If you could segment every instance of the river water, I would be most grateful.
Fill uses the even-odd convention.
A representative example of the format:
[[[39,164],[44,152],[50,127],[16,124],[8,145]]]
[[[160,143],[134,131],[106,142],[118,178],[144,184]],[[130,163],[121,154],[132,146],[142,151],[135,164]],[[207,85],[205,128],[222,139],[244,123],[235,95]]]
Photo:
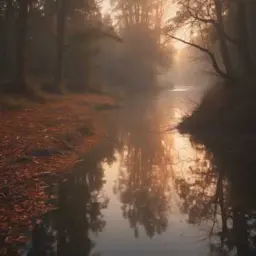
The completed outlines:
[[[198,154],[191,146],[189,140],[173,130],[166,131],[178,122],[184,114],[189,112],[194,105],[193,101],[197,100],[195,93],[176,90],[163,93],[154,98],[136,98],[124,109],[119,112],[119,126],[120,138],[123,144],[121,149],[115,153],[116,160],[110,165],[104,162],[103,166],[106,184],[102,187],[109,199],[108,207],[102,211],[106,222],[105,230],[96,239],[96,245],[93,251],[106,255],[203,255],[207,255],[208,249],[207,240],[207,226],[188,225],[188,215],[181,209],[182,203],[177,191],[175,181],[178,177],[190,179],[189,167],[198,158]]]
[[[214,253],[214,242],[209,237],[212,227],[212,215],[205,211],[206,206],[214,195],[214,174],[206,175],[211,167],[211,163],[207,154],[200,145],[196,147],[191,144],[189,138],[178,133],[174,128],[184,115],[190,113],[199,101],[202,93],[193,89],[188,90],[178,87],[172,90],[162,92],[156,95],[139,95],[124,103],[122,108],[115,110],[100,122],[106,132],[102,143],[91,150],[81,161],[67,178],[51,189],[49,193],[55,194],[57,198],[56,202],[57,210],[46,215],[43,222],[34,231],[26,255],[66,255],[115,256],[156,255],[193,256],[220,255]],[[219,228],[216,220],[215,230]]]

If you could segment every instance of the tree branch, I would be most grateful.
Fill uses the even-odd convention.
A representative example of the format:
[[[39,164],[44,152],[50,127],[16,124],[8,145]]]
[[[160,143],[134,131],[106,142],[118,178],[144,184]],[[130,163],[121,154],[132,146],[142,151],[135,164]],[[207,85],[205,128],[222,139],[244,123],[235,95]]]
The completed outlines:
[[[215,20],[213,19],[208,19],[200,17],[198,16],[200,15],[196,14],[195,10],[193,14],[192,10],[193,10],[191,7],[187,6],[186,7],[188,11],[190,16],[195,19],[201,22],[206,23],[215,24]]]
[[[166,35],[176,40],[185,44],[193,47],[205,53],[210,57],[212,65],[215,71],[222,77],[226,79],[230,79],[230,77],[223,71],[221,69],[218,64],[216,59],[214,55],[210,50],[200,46],[201,45],[194,44],[196,43],[189,42],[180,38],[174,36],[169,34]]]
[[[217,30],[219,29],[219,25],[217,21],[214,19],[209,19],[198,16],[200,15],[194,9],[190,7],[190,0],[188,0],[188,1],[187,5],[184,4],[183,6],[186,8],[190,16],[196,20],[206,24],[212,24]],[[238,40],[236,39],[234,39],[230,36],[224,31],[223,30],[223,34],[228,41],[234,44],[238,44]],[[208,12],[207,15],[210,15]]]

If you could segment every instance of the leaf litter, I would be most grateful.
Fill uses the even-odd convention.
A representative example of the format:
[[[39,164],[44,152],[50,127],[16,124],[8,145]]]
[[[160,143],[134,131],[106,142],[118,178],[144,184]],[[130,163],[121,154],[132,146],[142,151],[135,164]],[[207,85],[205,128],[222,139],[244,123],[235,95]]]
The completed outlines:
[[[95,114],[95,104],[113,104],[113,100],[106,96],[89,94],[87,95],[75,95],[63,96],[59,100],[42,105],[37,105],[18,111],[4,110],[0,112],[0,212],[0,255],[10,255],[8,247],[15,245],[23,245],[30,239],[26,234],[27,230],[32,230],[36,222],[40,221],[41,216],[47,212],[53,210],[54,206],[49,203],[50,196],[45,192],[48,185],[43,178],[46,175],[55,175],[71,169],[79,161],[79,157],[87,152],[89,148],[99,142],[102,127],[95,127],[94,123],[95,119],[101,115],[100,113]],[[65,154],[47,154],[46,156],[31,154],[34,150],[48,150],[51,149],[57,150]],[[18,249],[10,254],[13,255],[19,255]],[[86,130],[86,134],[81,133]],[[33,223],[32,219],[37,220]]]

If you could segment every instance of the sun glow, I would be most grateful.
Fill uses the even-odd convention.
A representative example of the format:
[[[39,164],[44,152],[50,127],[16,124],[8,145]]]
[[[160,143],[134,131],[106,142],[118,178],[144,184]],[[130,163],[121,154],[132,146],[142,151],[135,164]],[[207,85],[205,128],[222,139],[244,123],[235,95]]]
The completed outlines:
[[[185,27],[181,27],[183,28],[178,29],[175,34],[176,37],[186,41],[188,41],[190,40],[189,29]],[[165,16],[165,22],[169,19],[175,16],[177,11],[177,6],[174,4],[169,4],[166,12],[164,16]],[[101,10],[103,15],[108,14],[112,15],[111,5],[110,0],[103,0],[101,3]],[[183,49],[187,47],[188,46],[184,43],[174,39],[172,39],[172,43],[174,47],[176,50],[177,56],[175,57],[179,57],[180,54]]]
[[[111,14],[111,5],[109,0],[104,0],[103,2],[102,0],[101,7],[101,11],[103,15],[106,14]]]

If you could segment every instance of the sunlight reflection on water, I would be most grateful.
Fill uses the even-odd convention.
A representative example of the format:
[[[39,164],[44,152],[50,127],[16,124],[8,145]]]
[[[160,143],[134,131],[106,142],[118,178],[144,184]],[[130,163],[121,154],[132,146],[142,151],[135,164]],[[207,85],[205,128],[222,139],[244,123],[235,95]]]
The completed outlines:
[[[200,171],[207,172],[208,164],[204,159],[204,152],[193,148],[188,137],[179,134],[177,130],[168,128],[175,126],[185,114],[190,112],[198,95],[184,92],[176,93],[164,91],[159,94],[138,96],[128,100],[122,109],[117,109],[99,121],[107,135],[104,140],[89,151],[74,169],[66,180],[58,185],[58,189],[54,193],[58,192],[58,211],[45,217],[43,224],[34,235],[32,251],[32,256],[39,255],[36,251],[41,249],[41,242],[47,246],[49,241],[41,238],[43,233],[54,241],[57,231],[64,237],[60,241],[59,249],[65,250],[57,255],[118,256],[122,255],[133,256],[165,256],[169,255],[182,256],[204,256],[209,255],[209,245],[207,241],[209,230],[209,225],[208,221],[201,222],[201,208],[205,202],[198,194],[204,188],[204,178],[200,177]]]
[[[208,251],[207,243],[201,241],[207,236],[206,232],[207,226],[194,226],[187,223],[188,216],[181,208],[183,203],[177,190],[176,179],[184,178],[188,181],[192,180],[189,167],[198,157],[198,152],[192,147],[188,138],[181,135],[176,131],[172,132],[156,132],[161,130],[180,120],[188,107],[175,98],[163,101],[161,97],[157,101],[157,111],[151,111],[151,118],[148,118],[148,114],[143,112],[147,119],[142,117],[134,118],[136,111],[132,111],[132,119],[126,125],[134,125],[125,140],[126,146],[126,151],[116,153],[116,161],[111,165],[104,164],[106,182],[104,189],[110,199],[108,208],[103,211],[107,224],[105,231],[97,239],[97,245],[95,250],[105,256],[112,255],[152,255],[175,255],[179,256],[194,255],[207,255]],[[147,134],[144,129],[152,130],[151,125],[155,133]],[[167,108],[166,103],[171,103],[176,108]]]
[[[190,90],[192,89],[186,88],[175,88],[170,91],[175,92],[185,92]]]

